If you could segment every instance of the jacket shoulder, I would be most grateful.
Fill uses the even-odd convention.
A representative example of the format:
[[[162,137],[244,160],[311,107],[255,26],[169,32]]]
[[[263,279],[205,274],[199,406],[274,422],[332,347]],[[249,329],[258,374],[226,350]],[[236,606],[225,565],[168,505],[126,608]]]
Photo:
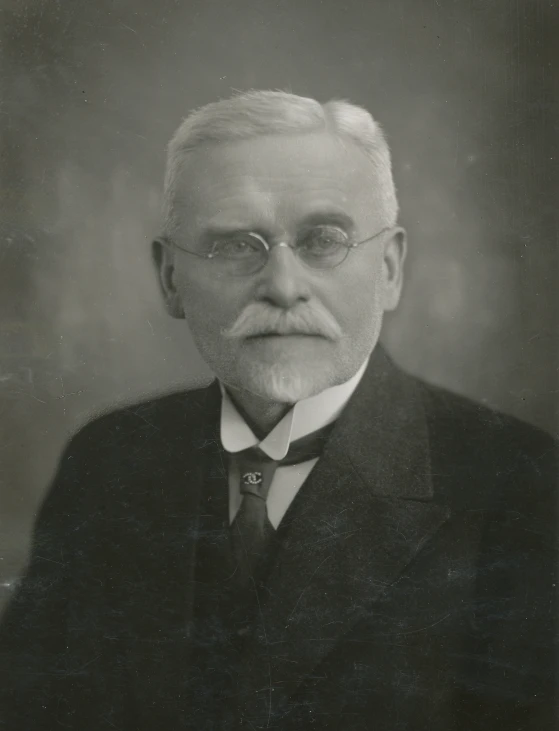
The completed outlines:
[[[211,386],[189,390],[172,392],[97,413],[75,432],[68,443],[62,459],[69,453],[91,454],[118,451],[123,455],[123,449],[149,442],[154,446],[158,442],[168,440],[171,435],[182,435],[186,441],[190,432],[195,429],[208,414],[212,392]]]
[[[66,512],[66,507],[72,505],[76,511],[82,502],[86,504],[93,496],[110,495],[112,499],[121,492],[125,494],[131,485],[151,475],[171,474],[173,469],[182,469],[188,449],[200,431],[201,423],[207,423],[213,400],[211,387],[166,394],[98,414],[77,431],[67,444],[59,459],[57,471],[47,492],[43,510],[53,505],[61,512]]]
[[[467,444],[487,444],[496,449],[502,449],[508,453],[515,450],[534,455],[556,450],[557,442],[552,435],[537,427],[466,397],[437,386],[415,379],[419,386],[425,406],[427,418],[433,431],[446,434],[448,439],[455,436]]]
[[[559,473],[559,444],[550,434],[517,418],[438,387],[418,381],[427,419],[434,475],[450,476],[450,489],[457,501],[468,501],[469,508],[486,507],[489,500],[494,505],[515,505],[521,510],[540,503],[555,512],[557,501],[557,485]]]

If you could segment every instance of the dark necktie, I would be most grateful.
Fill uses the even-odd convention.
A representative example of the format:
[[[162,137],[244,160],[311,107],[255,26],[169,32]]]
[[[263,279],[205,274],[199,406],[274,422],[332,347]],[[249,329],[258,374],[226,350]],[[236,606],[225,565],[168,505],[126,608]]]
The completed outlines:
[[[269,520],[266,503],[269,490],[277,467],[301,463],[319,457],[322,452],[324,444],[334,425],[331,424],[292,443],[285,458],[278,462],[273,460],[256,447],[245,450],[236,455],[240,473],[240,487],[242,502],[236,517],[231,526],[231,533],[233,553],[237,563],[236,585],[240,588],[251,586],[264,562],[275,534],[275,530]]]

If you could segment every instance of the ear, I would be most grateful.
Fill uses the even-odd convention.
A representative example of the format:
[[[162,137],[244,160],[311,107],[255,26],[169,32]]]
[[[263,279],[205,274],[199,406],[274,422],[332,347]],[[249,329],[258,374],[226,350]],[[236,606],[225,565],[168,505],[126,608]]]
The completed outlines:
[[[152,259],[156,270],[156,274],[167,312],[173,317],[179,319],[184,319],[185,315],[180,296],[175,283],[176,274],[175,263],[175,252],[167,242],[163,239],[155,239],[152,244]]]
[[[405,229],[398,227],[391,230],[390,235],[384,243],[383,260],[384,289],[383,302],[383,309],[386,311],[393,311],[398,305],[401,294],[403,282],[403,271],[407,250],[407,238]]]

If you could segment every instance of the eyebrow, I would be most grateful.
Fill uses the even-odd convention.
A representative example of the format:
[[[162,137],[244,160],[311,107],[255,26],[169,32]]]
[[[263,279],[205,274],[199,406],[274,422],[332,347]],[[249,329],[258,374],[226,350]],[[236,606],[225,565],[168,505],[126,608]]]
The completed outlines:
[[[306,215],[297,222],[297,227],[302,228],[320,225],[335,225],[349,231],[355,228],[355,223],[352,217],[343,211],[327,209],[322,211],[314,211]],[[270,237],[270,231],[266,228],[259,225],[253,226],[244,226],[233,222],[230,224],[212,224],[205,228],[201,233],[201,239],[205,240],[237,232],[253,232],[258,234],[265,238]]]
[[[348,230],[355,228],[355,222],[348,214],[342,211],[334,210],[326,210],[322,211],[315,211],[302,218],[298,225],[307,226],[323,225],[325,224],[336,225]]]

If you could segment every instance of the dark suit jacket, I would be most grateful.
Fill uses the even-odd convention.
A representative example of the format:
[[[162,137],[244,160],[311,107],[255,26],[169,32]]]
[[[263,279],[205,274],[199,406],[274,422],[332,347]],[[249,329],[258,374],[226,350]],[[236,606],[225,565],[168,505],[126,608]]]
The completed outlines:
[[[2,727],[11,731],[216,728],[434,730],[494,729],[543,731],[555,728],[557,535],[556,452],[552,439],[538,430],[404,375],[378,347],[363,379],[331,435],[325,452],[281,522],[281,543],[265,585],[259,591],[252,629],[232,666],[223,666],[219,651],[227,642],[218,625],[206,635],[205,661],[194,651],[193,603],[200,583],[195,570],[200,540],[219,542],[226,518],[226,469],[219,448],[219,388],[215,385],[196,391],[174,394],[104,416],[87,425],[70,443],[38,519],[30,568],[4,620],[0,641]],[[214,586],[216,605],[227,578],[223,575]]]

